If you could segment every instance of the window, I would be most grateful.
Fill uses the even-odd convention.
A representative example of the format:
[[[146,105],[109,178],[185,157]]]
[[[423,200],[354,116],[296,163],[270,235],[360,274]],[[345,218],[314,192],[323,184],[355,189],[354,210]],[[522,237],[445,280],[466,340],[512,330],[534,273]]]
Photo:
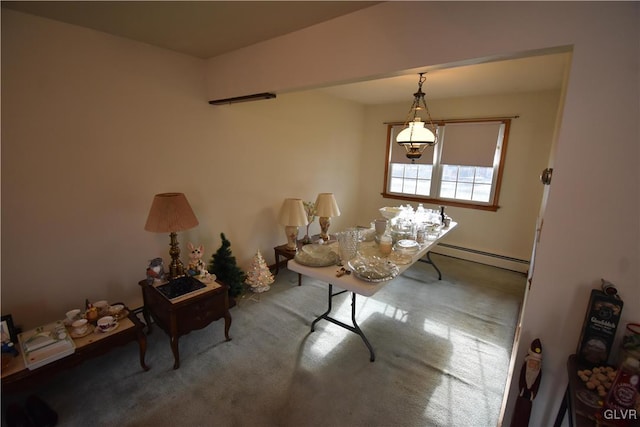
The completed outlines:
[[[412,163],[406,156],[406,150],[395,142],[396,136],[404,128],[403,124],[394,123],[388,125],[387,155],[385,169],[385,182],[384,197],[412,201],[467,207],[494,211],[498,209],[498,199],[510,123],[511,119],[485,119],[481,120],[447,120],[435,122],[438,128],[438,143],[432,148],[427,148],[421,158]]]

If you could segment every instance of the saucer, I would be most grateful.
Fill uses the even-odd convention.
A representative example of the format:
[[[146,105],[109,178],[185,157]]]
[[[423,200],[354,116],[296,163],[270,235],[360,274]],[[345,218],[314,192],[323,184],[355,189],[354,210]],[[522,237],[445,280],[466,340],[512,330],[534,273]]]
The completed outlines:
[[[86,317],[84,312],[81,312],[80,314],[75,317],[71,320],[67,318],[65,318],[62,322],[64,325],[70,328],[71,328],[71,325],[74,321],[82,319],[85,319]]]
[[[114,317],[116,321],[126,318],[129,314],[129,312],[127,309],[123,309],[123,310],[116,314],[108,314]]]
[[[81,338],[86,336],[90,334],[94,331],[94,326],[90,324],[87,324],[87,328],[85,332],[81,334],[79,334],[72,330],[69,333],[72,338]]]
[[[415,240],[407,239],[402,239],[404,240],[399,240],[396,244],[396,245],[399,249],[408,250],[415,250],[419,249],[419,245]]]
[[[98,327],[95,328],[96,333],[108,333],[116,329],[119,325],[120,324],[116,321],[111,327],[106,330],[103,330]]]

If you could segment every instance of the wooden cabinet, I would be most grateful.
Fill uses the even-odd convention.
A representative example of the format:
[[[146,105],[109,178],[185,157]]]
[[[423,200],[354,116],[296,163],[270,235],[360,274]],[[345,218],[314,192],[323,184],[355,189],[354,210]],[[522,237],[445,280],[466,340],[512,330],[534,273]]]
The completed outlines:
[[[224,318],[225,324],[225,337],[227,341],[231,340],[229,331],[232,319],[229,313],[229,306],[228,287],[219,281],[205,284],[205,288],[197,290],[176,298],[169,299],[158,290],[156,286],[150,285],[145,281],[139,281],[142,290],[144,303],[143,314],[148,326],[148,333],[151,332],[150,315],[154,319],[156,324],[170,337],[171,347],[174,357],[174,369],[178,369],[180,363],[178,341],[180,336],[185,335],[192,331],[204,328],[214,321]]]

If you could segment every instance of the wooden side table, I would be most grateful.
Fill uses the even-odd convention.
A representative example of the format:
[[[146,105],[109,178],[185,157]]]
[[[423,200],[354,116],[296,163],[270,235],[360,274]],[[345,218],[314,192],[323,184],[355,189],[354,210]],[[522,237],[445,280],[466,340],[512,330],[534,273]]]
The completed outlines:
[[[225,318],[225,327],[224,331],[226,340],[230,341],[229,331],[232,319],[229,313],[229,307],[228,286],[219,281],[205,283],[205,287],[176,298],[170,299],[160,292],[156,286],[148,284],[146,280],[141,280],[139,284],[142,290],[143,298],[143,314],[148,326],[148,333],[151,332],[150,316],[152,316],[158,326],[170,337],[171,347],[174,357],[174,369],[178,369],[180,364],[178,341],[180,336],[185,335],[194,330],[201,329],[218,319]]]
[[[74,353],[33,370],[26,369],[22,353],[13,358],[8,366],[1,372],[2,393],[23,392],[47,381],[64,370],[74,367],[90,359],[104,354],[133,341],[137,341],[139,348],[139,362],[144,371],[150,370],[145,361],[145,356],[147,345],[146,336],[144,335],[142,322],[138,319],[134,313],[127,308],[128,316],[120,320],[118,328],[108,333],[93,332],[84,337],[74,339],[76,346]]]
[[[280,261],[279,262],[280,256],[284,257],[286,261],[293,259],[295,256],[297,251],[295,250],[288,249],[288,244],[278,246],[274,247],[275,257],[275,275],[277,275],[279,271]],[[298,274],[298,286],[301,286],[301,274]],[[300,243],[297,244],[300,246]]]
[[[621,425],[625,425],[629,427],[640,427],[640,422],[637,413],[629,413],[630,417],[628,420],[607,419],[607,415],[600,404],[602,399],[592,390],[588,390],[584,383],[580,379],[577,374],[578,370],[587,369],[593,369],[593,365],[580,362],[575,353],[568,357],[567,364],[568,384],[554,423],[554,427],[560,427],[566,415],[568,419],[568,425],[571,427],[592,427],[596,425],[603,427],[615,427]]]

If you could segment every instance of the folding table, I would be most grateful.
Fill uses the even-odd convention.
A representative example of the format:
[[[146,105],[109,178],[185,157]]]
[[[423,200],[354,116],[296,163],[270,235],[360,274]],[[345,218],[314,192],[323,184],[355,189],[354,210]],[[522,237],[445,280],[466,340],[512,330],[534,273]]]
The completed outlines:
[[[388,284],[393,282],[393,279],[380,282],[369,282],[358,278],[353,274],[345,274],[339,277],[335,274],[339,268],[335,265],[324,267],[313,267],[300,264],[294,258],[288,261],[287,266],[289,270],[320,280],[328,284],[328,310],[313,321],[311,325],[312,333],[318,320],[324,319],[359,335],[369,350],[371,362],[375,361],[375,354],[373,348],[356,321],[356,294],[366,297],[372,296]],[[457,222],[451,222],[449,228],[443,228],[435,239],[428,240],[421,244],[419,250],[413,254],[410,263],[398,265],[400,275],[419,260],[433,265],[441,280],[441,273],[429,256],[430,250],[453,229],[457,226]],[[332,298],[346,292],[352,292],[351,317],[353,325],[349,325],[330,316],[332,309]],[[333,285],[343,290],[333,293]]]

